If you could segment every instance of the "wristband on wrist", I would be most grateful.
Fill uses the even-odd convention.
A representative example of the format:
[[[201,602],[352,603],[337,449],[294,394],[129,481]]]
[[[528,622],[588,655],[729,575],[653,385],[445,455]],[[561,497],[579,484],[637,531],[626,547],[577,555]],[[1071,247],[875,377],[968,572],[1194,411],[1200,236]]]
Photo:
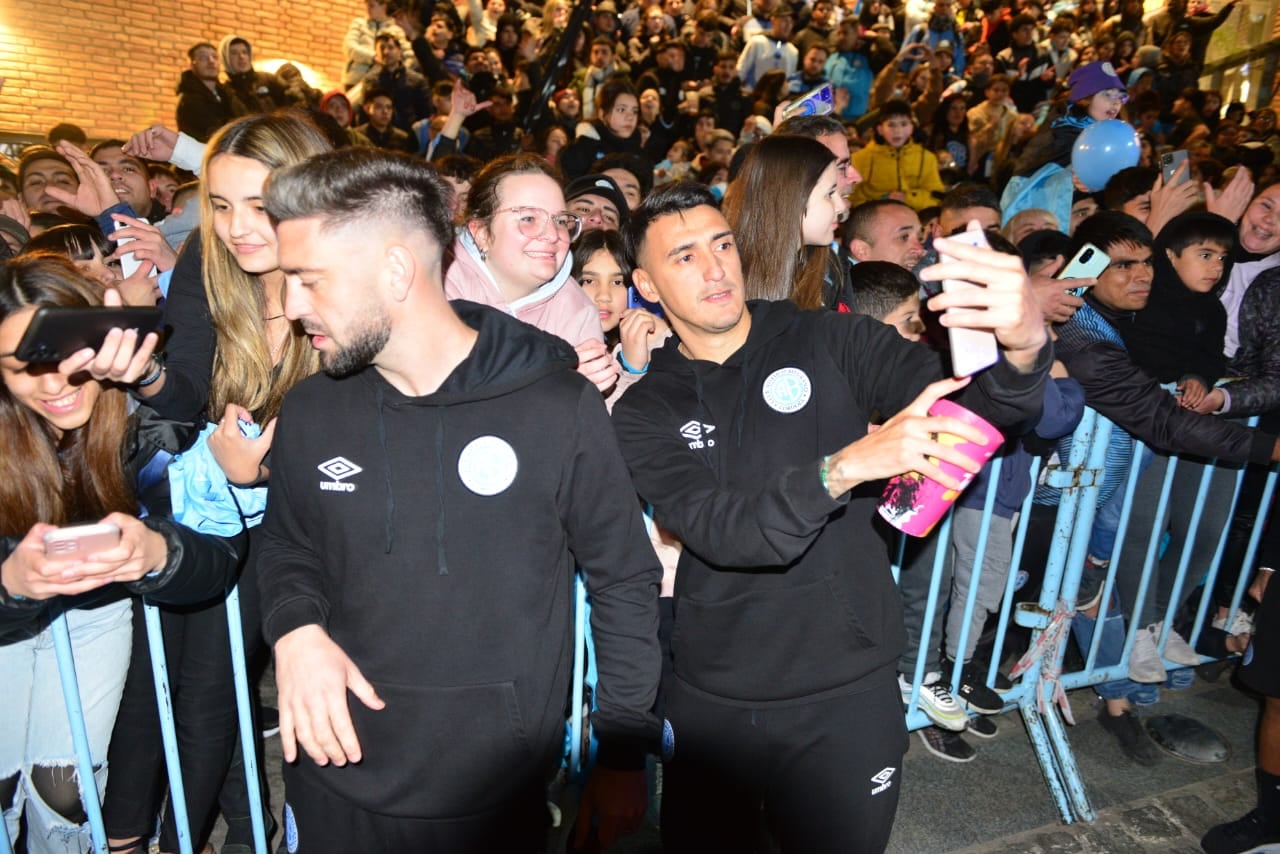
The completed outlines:
[[[830,464],[831,456],[827,455],[823,457],[819,473],[822,486],[825,492],[830,492],[828,480],[830,472]]]
[[[165,371],[164,365],[158,356],[153,353],[150,359],[152,366],[151,372],[145,377],[139,380],[133,384],[135,388],[145,388],[157,382]]]
[[[630,365],[626,359],[624,351],[619,350],[619,358],[622,368],[628,373],[636,375],[641,375],[646,374],[650,364],[647,361],[642,368],[637,369]]]

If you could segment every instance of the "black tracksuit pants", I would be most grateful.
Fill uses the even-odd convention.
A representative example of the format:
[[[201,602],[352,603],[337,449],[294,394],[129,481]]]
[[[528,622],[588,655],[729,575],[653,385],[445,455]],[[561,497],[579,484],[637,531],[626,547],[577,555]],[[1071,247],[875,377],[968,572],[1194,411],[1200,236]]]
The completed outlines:
[[[907,738],[895,668],[892,664],[843,692],[790,702],[753,706],[733,704],[698,691],[674,677],[667,688],[666,713],[674,734],[674,752],[663,768],[662,834],[665,854],[717,851],[732,854],[761,850],[758,829],[765,825],[784,852],[856,854],[886,849],[898,803]]]

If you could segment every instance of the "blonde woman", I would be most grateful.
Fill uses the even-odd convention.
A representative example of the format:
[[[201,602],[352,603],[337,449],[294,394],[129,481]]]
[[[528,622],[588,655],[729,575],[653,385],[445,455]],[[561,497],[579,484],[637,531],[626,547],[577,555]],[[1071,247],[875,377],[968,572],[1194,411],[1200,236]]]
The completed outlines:
[[[166,364],[136,392],[162,411],[205,411],[220,424],[207,443],[231,483],[241,486],[263,485],[268,473],[264,462],[285,392],[318,368],[318,357],[300,328],[283,317],[284,275],[279,268],[275,234],[261,201],[269,173],[331,148],[324,134],[299,112],[246,117],[223,128],[209,141],[201,173],[201,232],[182,255],[172,284],[166,320],[174,328]],[[236,747],[237,727],[224,604],[219,600],[202,609],[165,615],[165,630],[191,831],[197,851],[203,846],[217,816],[218,798]],[[113,850],[130,851],[129,845],[144,845],[161,804],[163,763],[153,751],[159,738],[144,642],[136,644],[109,761],[115,769],[104,810]],[[255,579],[242,577],[240,585],[246,652],[251,661],[261,646]],[[246,802],[227,814],[229,843],[252,844]],[[178,850],[171,810],[161,826],[160,851]],[[240,423],[252,421],[264,426],[260,438],[245,437]]]

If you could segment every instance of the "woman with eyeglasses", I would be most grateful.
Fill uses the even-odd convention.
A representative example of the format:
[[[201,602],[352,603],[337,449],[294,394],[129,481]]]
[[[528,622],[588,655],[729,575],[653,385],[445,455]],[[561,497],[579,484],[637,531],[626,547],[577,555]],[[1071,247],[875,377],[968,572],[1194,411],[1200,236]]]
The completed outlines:
[[[581,231],[581,218],[567,211],[561,184],[552,166],[536,154],[514,154],[489,162],[474,178],[453,250],[454,260],[445,279],[445,293],[451,299],[464,299],[498,308],[573,345],[579,354],[579,371],[604,392],[616,382],[618,369],[606,349],[597,309],[571,276],[570,245]]]

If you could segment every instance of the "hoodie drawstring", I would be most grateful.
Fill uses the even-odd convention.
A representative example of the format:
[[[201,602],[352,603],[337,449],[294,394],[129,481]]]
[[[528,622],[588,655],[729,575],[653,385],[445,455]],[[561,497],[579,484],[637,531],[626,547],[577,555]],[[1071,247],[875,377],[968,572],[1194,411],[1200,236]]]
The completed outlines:
[[[443,471],[444,431],[444,407],[436,407],[437,421],[435,442],[436,458],[436,485],[439,505],[438,509],[436,530],[438,575],[448,575],[445,541],[446,519],[445,485]]]
[[[378,416],[377,421],[379,442],[383,457],[384,473],[384,506],[385,515],[384,532],[385,540],[384,553],[391,554],[394,542],[394,522],[395,504],[390,461],[387,446],[385,425],[383,413],[384,399],[381,387],[375,387],[375,393]]]

